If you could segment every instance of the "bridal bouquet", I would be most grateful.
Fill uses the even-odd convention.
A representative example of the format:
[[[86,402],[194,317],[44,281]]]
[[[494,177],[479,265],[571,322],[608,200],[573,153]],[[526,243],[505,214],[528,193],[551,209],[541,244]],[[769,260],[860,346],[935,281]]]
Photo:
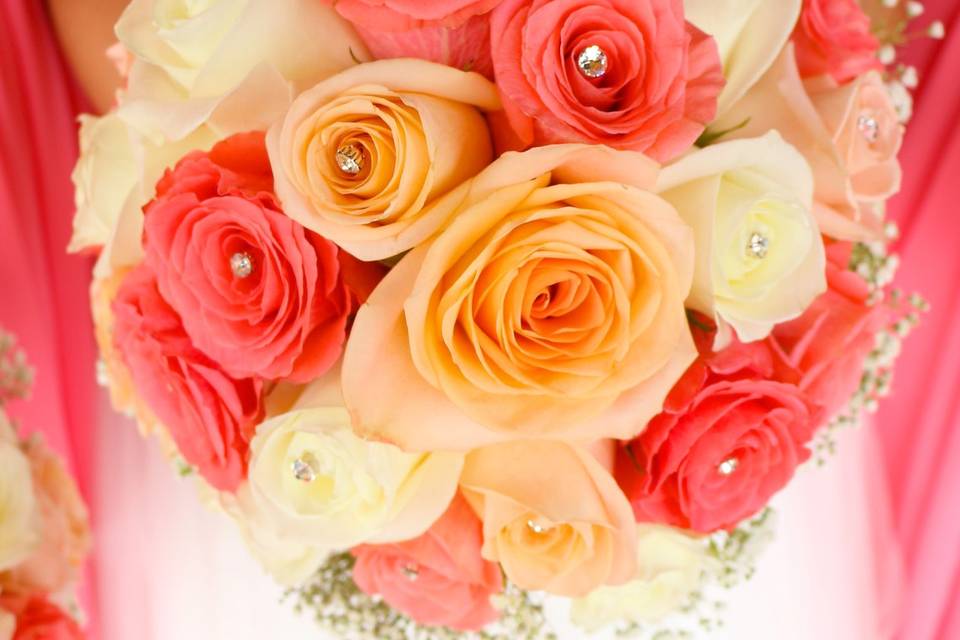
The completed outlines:
[[[110,114],[82,119],[74,250],[98,252],[92,298],[105,382],[117,406],[158,438],[184,473],[197,476],[207,499],[235,519],[255,556],[325,623],[351,638],[446,637],[462,630],[487,638],[553,637],[543,618],[545,593],[568,604],[573,621],[589,631],[610,623],[625,632],[692,608],[707,583],[750,572],[742,562],[772,519],[765,507],[803,462],[830,449],[830,430],[853,420],[885,392],[899,341],[923,304],[888,291],[895,260],[884,251],[893,230],[884,222],[884,203],[900,186],[898,154],[915,77],[891,57],[917,7],[869,6],[875,21],[853,0],[133,0],[116,27],[119,44],[110,51],[125,80]]]
[[[4,409],[6,402],[26,397],[32,376],[21,352],[16,350],[12,337],[0,330],[0,640],[81,640],[85,637],[75,617],[75,583],[90,546],[89,522],[86,508],[74,482],[61,461],[36,434],[22,439]]]

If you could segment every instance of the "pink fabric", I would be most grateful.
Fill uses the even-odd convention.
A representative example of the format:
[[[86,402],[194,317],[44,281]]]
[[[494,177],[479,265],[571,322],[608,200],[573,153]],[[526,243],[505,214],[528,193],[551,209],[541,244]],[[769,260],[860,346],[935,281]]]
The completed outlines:
[[[73,213],[72,190],[69,175],[77,154],[75,117],[80,105],[40,0],[1,0],[0,5],[0,327],[15,333],[36,371],[36,381],[31,401],[14,403],[9,410],[27,432],[38,431],[63,458],[90,502],[93,461],[95,384],[93,339],[87,296],[90,259],[65,255]],[[84,593],[91,624],[96,625],[93,595],[88,587]],[[88,571],[86,586],[94,583]]]
[[[914,335],[909,338],[897,369],[893,395],[882,405],[878,420],[888,467],[893,513],[905,562],[903,618],[899,637],[903,640],[944,640],[960,638],[960,515],[957,492],[960,487],[960,255],[960,181],[960,90],[956,81],[960,62],[960,5],[954,0],[927,0],[925,18],[944,20],[947,37],[943,42],[922,41],[908,51],[907,60],[918,67],[921,84],[901,158],[905,174],[903,192],[893,201],[892,214],[900,225],[902,238],[897,247],[903,261],[897,279],[901,289],[920,291],[933,306]]]

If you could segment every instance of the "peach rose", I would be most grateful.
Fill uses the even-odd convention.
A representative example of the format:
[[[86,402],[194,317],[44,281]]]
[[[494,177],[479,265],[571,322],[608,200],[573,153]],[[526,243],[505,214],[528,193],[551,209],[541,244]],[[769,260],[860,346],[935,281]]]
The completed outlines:
[[[0,575],[0,587],[5,592],[30,593],[34,592],[53,593],[63,590],[76,580],[81,566],[91,546],[90,528],[87,510],[74,481],[59,458],[37,437],[32,437],[23,444],[23,450],[29,461],[40,520],[40,544],[29,557],[10,571]]]
[[[31,554],[39,542],[39,512],[38,499],[32,483],[30,464],[20,447],[15,433],[7,421],[4,413],[0,409],[0,571],[16,566]]]
[[[507,577],[520,588],[540,590],[568,597],[584,596],[599,586],[623,584],[636,575],[636,526],[629,504],[608,471],[613,463],[612,443],[599,443],[595,448],[601,461],[589,452],[570,444],[552,441],[517,441],[478,449],[468,455],[461,481],[462,491],[483,522],[483,558],[500,563]],[[562,479],[562,491],[558,491],[557,479]]]
[[[447,222],[430,203],[485,167],[492,159],[491,140],[481,110],[499,110],[499,102],[494,85],[479,75],[420,60],[386,60],[358,65],[325,81],[298,97],[283,120],[272,127],[267,140],[278,193],[288,216],[334,242],[363,260],[378,260],[404,252],[426,239]]]
[[[882,237],[883,215],[879,204],[900,189],[901,170],[897,157],[903,138],[903,128],[879,73],[872,71],[840,87],[828,76],[817,77],[804,82],[799,75],[792,44],[788,46],[763,78],[714,128],[720,130],[734,126],[749,118],[747,125],[730,134],[727,138],[748,138],[775,129],[804,155],[813,170],[815,183],[814,212],[822,232],[828,236],[851,241],[875,240]]]
[[[627,183],[652,187],[657,165],[641,154],[585,145],[559,145],[506,155],[433,207],[439,216],[453,221],[433,241],[412,251],[389,273],[358,313],[346,351],[343,372],[344,395],[359,433],[413,450],[464,449],[503,440],[544,436],[573,439],[628,438],[659,410],[664,396],[695,355],[682,304],[691,284],[693,257],[692,232],[662,198]]]

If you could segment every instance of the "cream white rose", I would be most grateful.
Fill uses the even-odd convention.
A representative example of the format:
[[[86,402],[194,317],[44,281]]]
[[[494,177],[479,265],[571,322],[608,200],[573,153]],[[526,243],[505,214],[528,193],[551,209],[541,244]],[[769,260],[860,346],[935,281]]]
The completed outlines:
[[[14,438],[4,437],[11,433],[1,410],[0,413],[0,460],[0,571],[5,570],[17,565],[27,557],[39,541],[38,515],[29,461]]]
[[[721,116],[756,83],[773,63],[789,38],[798,20],[803,0],[684,0],[684,9],[687,20],[714,38],[717,43],[723,68],[726,84],[719,97],[717,116]]]
[[[348,412],[329,390],[336,375],[320,381],[307,390],[294,409],[268,420],[259,426],[251,445],[251,458],[248,476],[254,501],[281,538],[340,549],[364,542],[391,542],[413,538],[425,532],[445,510],[455,494],[464,459],[462,453],[407,453],[393,445],[363,440],[354,434]]]
[[[262,509],[258,509],[252,497],[249,484],[243,484],[235,494],[218,493],[219,506],[237,523],[242,537],[250,553],[256,558],[267,573],[282,586],[293,587],[303,584],[315,574],[329,554],[329,549],[320,545],[294,541],[280,534],[275,528],[275,524]]]
[[[824,246],[812,212],[813,180],[811,169],[800,153],[773,131],[762,137],[726,142],[699,149],[663,169],[657,181],[657,192],[676,207],[682,218],[694,229],[696,248],[694,283],[686,306],[716,318],[723,329],[730,326],[743,342],[758,340],[767,336],[775,324],[800,316],[815,297],[826,290]],[[721,345],[729,334],[723,330],[717,334]]]
[[[133,0],[119,19],[115,30],[120,41],[135,58],[130,80],[131,85],[145,82],[191,98],[220,96],[232,90],[258,65],[267,63],[301,90],[354,63],[354,56],[366,56],[366,50],[354,32],[327,3],[316,0]]]
[[[640,623],[655,622],[677,611],[689,595],[700,586],[702,575],[707,565],[706,547],[702,540],[690,536],[677,529],[656,524],[638,524],[637,560],[638,572],[634,580],[623,585],[600,587],[585,597],[573,600],[571,608],[571,622],[591,633],[611,623],[626,621]]]

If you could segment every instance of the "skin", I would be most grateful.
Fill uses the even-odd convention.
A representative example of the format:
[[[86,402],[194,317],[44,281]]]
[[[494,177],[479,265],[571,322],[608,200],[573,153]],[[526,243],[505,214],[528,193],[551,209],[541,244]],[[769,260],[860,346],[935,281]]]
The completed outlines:
[[[78,82],[88,97],[94,111],[102,113],[108,110],[113,101],[115,91],[120,79],[117,71],[105,55],[106,49],[117,41],[112,29],[126,5],[128,0],[47,0],[47,6],[54,29],[66,59]]]

